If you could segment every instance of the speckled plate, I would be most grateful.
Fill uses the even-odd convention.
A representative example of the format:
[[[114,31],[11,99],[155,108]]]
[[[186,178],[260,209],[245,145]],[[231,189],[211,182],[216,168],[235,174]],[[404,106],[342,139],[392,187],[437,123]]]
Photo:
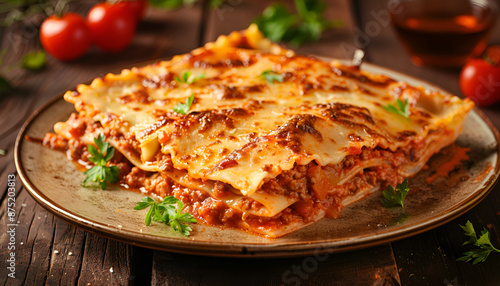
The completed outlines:
[[[307,255],[316,253],[346,251],[386,243],[420,233],[441,225],[461,215],[479,203],[490,192],[497,180],[499,172],[499,133],[480,110],[476,109],[467,117],[463,131],[455,144],[472,149],[469,153],[470,161],[451,173],[448,179],[437,179],[429,186],[424,180],[448,160],[453,151],[451,146],[432,158],[425,169],[410,180],[412,190],[405,201],[406,209],[385,209],[380,202],[380,193],[376,193],[344,208],[340,219],[323,219],[296,232],[277,239],[268,239],[232,229],[224,229],[196,224],[190,237],[184,237],[164,225],[154,224],[146,228],[143,219],[146,211],[134,211],[133,206],[145,195],[115,187],[104,191],[80,187],[85,176],[63,153],[45,148],[40,144],[26,140],[25,135],[36,138],[43,138],[46,132],[52,132],[54,123],[66,120],[74,109],[72,105],[64,101],[61,95],[56,97],[30,117],[21,130],[16,141],[15,162],[20,177],[31,195],[44,207],[57,216],[84,229],[119,241],[150,248],[182,253],[218,256],[249,257],[278,257]],[[363,69],[376,73],[380,73],[411,84],[442,91],[437,87],[394,71],[364,63]]]

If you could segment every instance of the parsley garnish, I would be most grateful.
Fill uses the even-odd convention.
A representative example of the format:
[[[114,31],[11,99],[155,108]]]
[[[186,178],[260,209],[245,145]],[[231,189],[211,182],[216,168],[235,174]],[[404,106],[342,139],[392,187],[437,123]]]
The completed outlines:
[[[382,106],[385,110],[398,114],[404,117],[408,120],[409,120],[409,103],[407,99],[403,102],[399,99],[398,98],[396,102],[397,108],[396,106],[392,104],[388,104],[387,106]]]
[[[397,184],[396,189],[395,191],[391,184],[387,188],[383,193],[384,198],[381,198],[381,201],[385,207],[390,208],[388,207],[400,206],[404,209],[404,201],[407,194],[409,192],[408,181],[409,180],[405,179],[402,184]]]
[[[196,76],[190,80],[189,78],[191,77],[191,72],[189,71],[185,71],[180,78],[177,76],[175,76],[175,80],[180,83],[184,83],[191,84],[200,79],[201,79],[205,78],[205,74],[203,73],[197,76]]]
[[[192,229],[190,226],[184,223],[197,223],[196,219],[189,213],[181,213],[184,204],[178,199],[172,196],[166,196],[162,202],[158,203],[150,197],[144,197],[134,208],[134,210],[141,210],[150,207],[150,208],[146,214],[145,223],[148,227],[151,223],[151,220],[164,223],[172,227],[176,231],[186,236],[189,236]]]
[[[30,70],[40,70],[44,68],[46,63],[46,53],[43,51],[39,51],[37,52],[31,52],[27,54],[23,57],[22,62],[21,64],[22,68]]]
[[[0,156],[5,156],[6,155],[6,151],[2,149],[0,149]]]
[[[277,73],[272,71],[273,70],[267,70],[263,72],[262,71],[261,76],[265,78],[267,82],[271,84],[275,82],[273,81],[283,82],[284,80],[284,79],[283,75]]]
[[[192,95],[187,98],[186,99],[186,103],[177,103],[175,107],[173,108],[174,112],[179,113],[185,115],[187,114],[193,102],[194,98],[194,92]]]
[[[297,46],[308,41],[317,41],[321,36],[323,31],[333,27],[337,27],[342,25],[342,21],[328,21],[322,16],[327,6],[323,1],[317,0],[294,0],[297,13],[291,13],[286,6],[280,3],[275,3],[267,7],[259,17],[253,21],[255,22],[266,37],[276,42],[288,42],[293,45]]]
[[[500,250],[495,248],[490,241],[490,235],[489,231],[484,227],[479,238],[478,239],[472,223],[468,220],[465,225],[466,226],[459,225],[465,232],[464,234],[470,238],[462,244],[465,245],[471,243],[479,248],[463,253],[465,255],[457,259],[457,261],[463,261],[468,262],[473,259],[473,265],[474,265],[480,262],[484,262],[492,251],[493,252],[500,253]]]
[[[88,150],[92,156],[87,158],[96,165],[84,173],[87,175],[81,186],[88,187],[92,187],[91,185],[87,185],[87,182],[96,182],[104,191],[107,187],[107,183],[116,183],[118,180],[119,169],[115,166],[107,167],[107,162],[113,157],[114,153],[114,148],[109,146],[109,142],[105,142],[105,138],[102,133],[96,138],[94,138],[94,142],[98,148],[97,150],[93,145],[88,144]]]

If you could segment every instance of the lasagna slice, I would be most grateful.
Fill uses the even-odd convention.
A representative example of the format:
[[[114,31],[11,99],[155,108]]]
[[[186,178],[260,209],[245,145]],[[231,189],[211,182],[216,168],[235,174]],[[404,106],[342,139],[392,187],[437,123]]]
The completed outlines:
[[[54,128],[56,134],[47,134],[45,144],[55,148],[66,148],[71,158],[85,164],[89,155],[85,148],[102,132],[117,151],[111,163],[120,168],[120,185],[162,197],[172,195],[182,200],[186,206],[184,211],[189,212],[204,224],[230,227],[270,237],[278,237],[297,230],[324,217],[339,217],[342,207],[390,184],[394,186],[418,172],[432,155],[453,142],[460,132],[466,115],[474,107],[471,101],[409,85],[383,75],[377,75],[336,62],[326,62],[313,57],[298,55],[265,39],[255,25],[244,31],[234,32],[187,54],[140,68],[135,68],[95,79],[90,85],[79,85],[76,91],[68,91],[64,96],[65,100],[75,105],[76,111],[66,122],[57,123]],[[385,109],[389,105],[396,105],[397,100],[409,104],[408,118]],[[179,113],[178,104],[189,106],[187,112]]]

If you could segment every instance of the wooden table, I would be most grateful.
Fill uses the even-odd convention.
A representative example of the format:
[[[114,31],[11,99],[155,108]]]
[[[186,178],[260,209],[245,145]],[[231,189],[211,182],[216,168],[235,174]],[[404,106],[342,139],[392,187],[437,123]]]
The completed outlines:
[[[47,67],[39,73],[14,69],[5,74],[16,87],[14,92],[0,97],[0,149],[7,150],[7,156],[0,156],[0,182],[2,231],[0,235],[0,284],[15,285],[69,285],[144,285],[241,284],[256,285],[265,284],[342,285],[346,284],[377,285],[500,285],[500,255],[492,254],[485,263],[477,265],[455,261],[467,249],[461,246],[465,239],[458,225],[470,220],[477,226],[488,226],[491,232],[493,245],[500,246],[500,186],[496,187],[486,199],[473,209],[457,219],[431,231],[392,243],[361,250],[331,255],[307,271],[293,272],[306,261],[304,257],[281,259],[238,259],[191,256],[157,251],[116,242],[81,230],[55,217],[32,199],[18,178],[14,165],[13,152],[15,138],[21,126],[30,114],[53,96],[97,76],[137,63],[184,53],[233,30],[244,29],[262,10],[268,3],[261,1],[230,0],[217,9],[198,4],[191,8],[169,12],[150,9],[138,28],[134,41],[125,51],[115,54],[105,54],[94,48],[82,58],[74,62],[64,63],[49,57]],[[358,42],[367,53],[367,61],[400,71],[429,81],[459,95],[458,70],[444,70],[417,67],[412,64],[387,23],[375,15],[384,11],[383,1],[362,0],[351,2],[347,0],[330,0],[327,16],[344,21],[344,27],[327,32],[319,43],[308,44],[297,49],[302,53],[344,58],[350,57],[348,46]],[[25,25],[0,30],[1,49],[8,49],[3,63],[7,65],[17,61],[27,52],[39,49],[35,26]],[[16,213],[19,224],[16,229],[16,279],[8,278],[6,250],[9,240],[6,230],[7,216],[7,183],[9,177],[15,177]],[[500,124],[499,104],[483,110],[499,128]],[[500,44],[500,23],[496,23],[492,43]],[[360,42],[359,33],[371,28],[369,37]],[[90,6],[86,6],[77,11],[85,13]]]

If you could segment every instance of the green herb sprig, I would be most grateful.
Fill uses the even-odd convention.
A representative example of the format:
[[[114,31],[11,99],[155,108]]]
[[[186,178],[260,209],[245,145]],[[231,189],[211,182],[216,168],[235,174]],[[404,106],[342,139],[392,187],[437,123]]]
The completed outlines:
[[[327,6],[322,0],[296,0],[294,1],[297,14],[291,13],[286,6],[280,3],[275,3],[267,7],[259,17],[253,21],[255,22],[266,37],[276,42],[287,42],[295,46],[299,46],[305,42],[319,40],[324,30],[342,25],[342,21],[329,21],[324,18],[323,14]]]
[[[466,226],[459,225],[465,232],[464,234],[470,238],[462,244],[465,245],[470,243],[477,247],[477,248],[467,252],[463,253],[465,255],[457,259],[457,261],[463,261],[468,262],[472,260],[474,265],[480,262],[484,262],[492,251],[493,252],[500,253],[500,250],[496,248],[491,244],[489,231],[485,227],[481,232],[480,236],[478,239],[472,223],[468,220],[465,225]]]
[[[382,106],[384,109],[390,112],[400,115],[404,117],[409,121],[409,107],[410,107],[409,103],[407,99],[404,100],[404,102],[399,99],[397,99],[396,102],[396,106],[392,104],[388,104],[387,106]]]
[[[388,208],[390,207],[401,206],[404,210],[404,201],[407,194],[409,192],[408,181],[409,180],[405,179],[402,184],[397,184],[396,189],[395,191],[391,184],[390,184],[384,192],[383,190],[383,198],[381,198],[381,201],[384,206]]]
[[[187,98],[186,99],[186,103],[177,103],[175,107],[173,108],[174,112],[179,113],[185,115],[187,114],[194,100],[194,92],[192,95]]]
[[[201,79],[205,78],[205,74],[203,73],[199,75],[194,77],[195,78],[190,79],[191,75],[191,72],[189,71],[185,71],[180,78],[177,76],[174,77],[174,78],[177,82],[182,83],[191,84],[200,79]]]
[[[150,225],[152,220],[156,222],[160,222],[170,226],[176,231],[186,236],[189,236],[192,229],[187,223],[197,223],[196,219],[189,213],[181,213],[184,204],[178,199],[172,196],[166,196],[162,202],[158,203],[150,197],[144,197],[141,201],[136,203],[134,210],[142,210],[148,207],[150,207],[145,217],[145,222],[146,226]]]
[[[284,79],[283,75],[277,73],[272,71],[273,70],[267,70],[261,73],[261,77],[265,78],[266,80],[269,84],[273,84],[275,81],[279,82],[283,82],[284,80]]]
[[[44,68],[46,63],[46,55],[45,51],[41,50],[42,51],[27,53],[23,58],[21,64],[22,68],[29,70],[40,70]]]
[[[92,156],[88,157],[89,161],[90,161],[96,165],[85,172],[86,177],[81,186],[88,187],[93,187],[93,185],[89,185],[88,182],[93,182],[98,183],[102,190],[106,189],[108,183],[114,183],[118,182],[119,176],[118,178],[119,171],[118,167],[114,166],[107,167],[107,162],[113,157],[114,153],[114,148],[109,146],[109,142],[105,142],[105,137],[102,133],[96,138],[94,138],[94,142],[98,148],[97,150],[93,145],[88,144],[88,151]]]

